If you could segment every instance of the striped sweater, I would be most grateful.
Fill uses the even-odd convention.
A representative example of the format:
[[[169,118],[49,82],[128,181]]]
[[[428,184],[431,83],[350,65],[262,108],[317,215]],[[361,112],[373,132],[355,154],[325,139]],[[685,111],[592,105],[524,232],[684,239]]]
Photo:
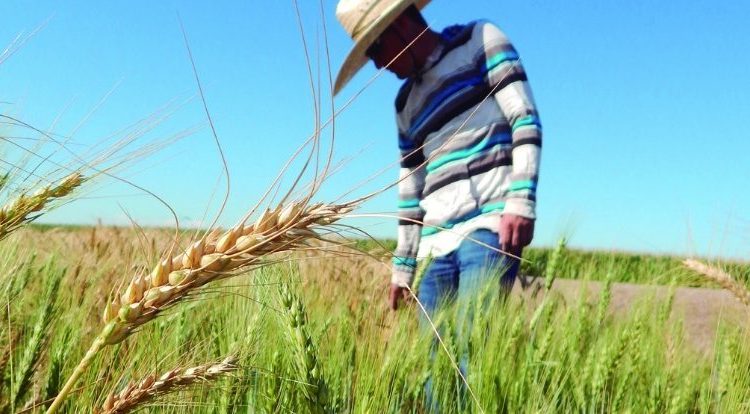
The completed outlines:
[[[503,33],[494,25],[485,21],[477,21],[466,25],[449,27],[443,31],[441,45],[432,53],[419,77],[413,77],[405,81],[396,98],[398,141],[401,157],[399,192],[399,217],[398,242],[393,261],[392,283],[405,286],[412,282],[418,257],[445,255],[457,248],[464,235],[481,228],[498,231],[501,214],[512,214],[535,219],[535,204],[542,134],[538,113],[517,52]]]

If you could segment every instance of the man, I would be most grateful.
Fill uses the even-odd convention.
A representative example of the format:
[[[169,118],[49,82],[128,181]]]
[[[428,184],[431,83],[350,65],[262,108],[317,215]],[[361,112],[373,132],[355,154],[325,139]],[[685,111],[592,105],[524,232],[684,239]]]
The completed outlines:
[[[535,196],[540,156],[542,132],[536,107],[517,53],[503,33],[494,25],[485,21],[450,27],[439,33],[429,29],[420,11],[430,0],[340,0],[336,12],[338,19],[355,43],[337,76],[334,93],[338,92],[370,58],[377,68],[385,68],[404,81],[396,99],[396,108],[401,158],[398,243],[394,259],[389,304],[395,311],[401,298],[408,298],[407,286],[412,284],[417,257],[434,257],[419,287],[419,299],[431,315],[441,301],[455,297],[470,297],[487,279],[498,278],[505,292],[512,287],[519,263],[498,252],[499,248],[517,257],[533,238],[535,214]],[[503,267],[504,275],[488,270],[494,266]]]

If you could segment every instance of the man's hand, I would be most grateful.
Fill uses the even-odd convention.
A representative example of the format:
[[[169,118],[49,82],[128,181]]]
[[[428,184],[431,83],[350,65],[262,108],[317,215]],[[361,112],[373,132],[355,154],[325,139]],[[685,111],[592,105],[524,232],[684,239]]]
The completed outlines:
[[[398,304],[400,299],[404,299],[404,302],[409,302],[410,296],[408,289],[400,286],[396,284],[391,284],[389,294],[389,301],[388,301],[390,308],[394,311],[398,309]]]
[[[534,227],[534,220],[515,215],[506,214],[501,216],[500,230],[499,228],[501,249],[505,252],[516,256],[520,256],[524,247],[529,245],[533,239]]]

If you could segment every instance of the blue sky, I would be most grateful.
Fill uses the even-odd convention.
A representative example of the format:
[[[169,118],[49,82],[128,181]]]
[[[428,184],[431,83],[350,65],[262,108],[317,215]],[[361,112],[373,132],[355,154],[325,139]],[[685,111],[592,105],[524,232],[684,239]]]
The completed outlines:
[[[523,58],[541,114],[545,135],[538,202],[537,245],[551,245],[562,234],[571,234],[574,247],[750,257],[750,192],[743,190],[750,175],[747,162],[750,143],[743,120],[750,118],[750,44],[750,4],[742,1],[712,2],[581,1],[509,2],[470,0],[462,2],[434,1],[424,13],[435,28],[484,17],[495,22],[510,36]],[[11,113],[36,126],[49,126],[59,117],[54,131],[64,135],[76,132],[70,147],[82,149],[177,100],[173,115],[143,139],[159,139],[196,125],[204,128],[121,172],[169,201],[184,222],[200,222],[206,210],[215,212],[221,166],[199,102],[194,98],[196,87],[179,26],[178,12],[185,26],[213,119],[228,157],[233,189],[222,222],[228,225],[251,207],[290,154],[312,133],[314,119],[304,53],[292,1],[241,1],[187,2],[175,1],[92,2],[12,1],[0,4],[0,46],[8,45],[19,32],[29,32],[48,19],[46,26],[0,68],[0,113]],[[352,189],[358,195],[383,187],[396,177],[396,136],[392,101],[399,82],[386,72],[336,119],[336,160],[347,160],[342,170],[329,181],[319,197],[331,200]],[[153,199],[123,185],[104,180],[84,198],[49,215],[47,221],[126,223],[124,209],[142,224],[168,224],[170,214]],[[327,77],[322,51],[322,24],[317,2],[301,1],[302,19],[314,68]],[[352,44],[334,18],[335,1],[323,0],[334,73]],[[395,191],[388,190],[367,203],[362,211],[379,213],[395,211]],[[368,65],[333,102],[341,107],[376,71]],[[371,219],[359,223],[375,236],[395,236],[395,220]],[[386,169],[372,181],[360,185],[370,174]],[[323,96],[323,108],[330,108],[329,96]]]

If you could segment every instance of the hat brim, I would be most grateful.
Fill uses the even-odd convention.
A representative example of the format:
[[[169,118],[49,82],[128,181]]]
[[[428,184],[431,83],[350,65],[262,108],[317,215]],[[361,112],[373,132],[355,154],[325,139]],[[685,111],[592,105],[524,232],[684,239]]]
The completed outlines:
[[[338,94],[343,88],[368,61],[369,59],[366,55],[366,51],[373,43],[398,16],[412,4],[421,10],[431,1],[429,0],[399,1],[392,7],[383,13],[367,27],[359,37],[355,41],[355,43],[345,59],[338,72],[334,86],[334,96]]]

